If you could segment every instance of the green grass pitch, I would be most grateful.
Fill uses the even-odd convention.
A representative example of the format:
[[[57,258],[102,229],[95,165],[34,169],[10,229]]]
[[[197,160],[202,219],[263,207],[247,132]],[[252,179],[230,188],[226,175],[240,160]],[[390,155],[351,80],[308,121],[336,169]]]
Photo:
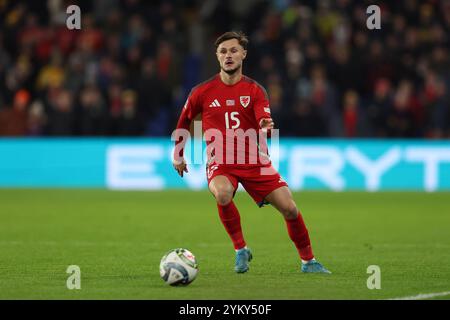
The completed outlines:
[[[234,253],[230,240],[220,222],[214,200],[207,191],[126,192],[99,190],[16,190],[1,189],[0,194],[0,299],[351,299],[382,299],[450,291],[450,194],[402,192],[380,193],[348,192],[344,193],[322,192],[298,192],[294,196],[307,224],[317,259],[332,271],[332,275],[301,274],[297,252],[289,238],[283,218],[271,207],[258,208],[246,193],[238,191],[235,201],[240,211],[245,238],[255,257],[247,274],[234,274]],[[188,287],[170,287],[159,278],[159,262],[165,251],[182,246],[192,251],[198,259],[200,271],[197,279]],[[81,270],[81,290],[69,290],[66,286],[67,275],[66,270],[69,265],[78,265]],[[367,285],[368,265],[378,265],[381,270],[381,289],[368,290]]]

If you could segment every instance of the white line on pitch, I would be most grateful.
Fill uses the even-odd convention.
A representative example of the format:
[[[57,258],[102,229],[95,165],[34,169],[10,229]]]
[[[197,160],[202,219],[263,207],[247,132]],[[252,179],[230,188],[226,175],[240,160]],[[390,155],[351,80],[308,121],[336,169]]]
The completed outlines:
[[[419,300],[428,299],[440,296],[445,296],[450,295],[450,291],[446,291],[446,292],[435,293],[423,294],[419,294],[415,296],[411,296],[395,298],[387,299],[390,300]]]

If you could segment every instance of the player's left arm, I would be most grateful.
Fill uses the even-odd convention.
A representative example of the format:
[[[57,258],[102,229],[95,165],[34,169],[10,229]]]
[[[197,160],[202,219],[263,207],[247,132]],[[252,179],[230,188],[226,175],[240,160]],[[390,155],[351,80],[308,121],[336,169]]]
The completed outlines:
[[[265,131],[270,132],[270,130],[274,128],[274,122],[271,116],[269,102],[269,98],[267,92],[262,86],[258,85],[256,87],[254,98],[255,97],[254,105],[253,106],[255,117],[260,128]]]

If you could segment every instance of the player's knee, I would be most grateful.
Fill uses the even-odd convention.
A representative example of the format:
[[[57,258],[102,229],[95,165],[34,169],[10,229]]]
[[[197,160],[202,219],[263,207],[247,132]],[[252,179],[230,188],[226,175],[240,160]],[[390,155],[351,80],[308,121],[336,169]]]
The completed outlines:
[[[281,207],[281,211],[285,219],[291,220],[296,219],[298,214],[298,210],[294,202],[286,204],[282,209]]]
[[[216,191],[215,196],[216,200],[218,204],[223,206],[228,204],[232,201],[233,195],[233,190],[221,189]]]

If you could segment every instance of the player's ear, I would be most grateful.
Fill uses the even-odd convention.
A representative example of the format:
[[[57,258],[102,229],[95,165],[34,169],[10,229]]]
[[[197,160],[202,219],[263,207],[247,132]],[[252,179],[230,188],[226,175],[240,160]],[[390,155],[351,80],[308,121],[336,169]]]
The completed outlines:
[[[245,59],[247,54],[247,50],[243,50],[243,61]]]

